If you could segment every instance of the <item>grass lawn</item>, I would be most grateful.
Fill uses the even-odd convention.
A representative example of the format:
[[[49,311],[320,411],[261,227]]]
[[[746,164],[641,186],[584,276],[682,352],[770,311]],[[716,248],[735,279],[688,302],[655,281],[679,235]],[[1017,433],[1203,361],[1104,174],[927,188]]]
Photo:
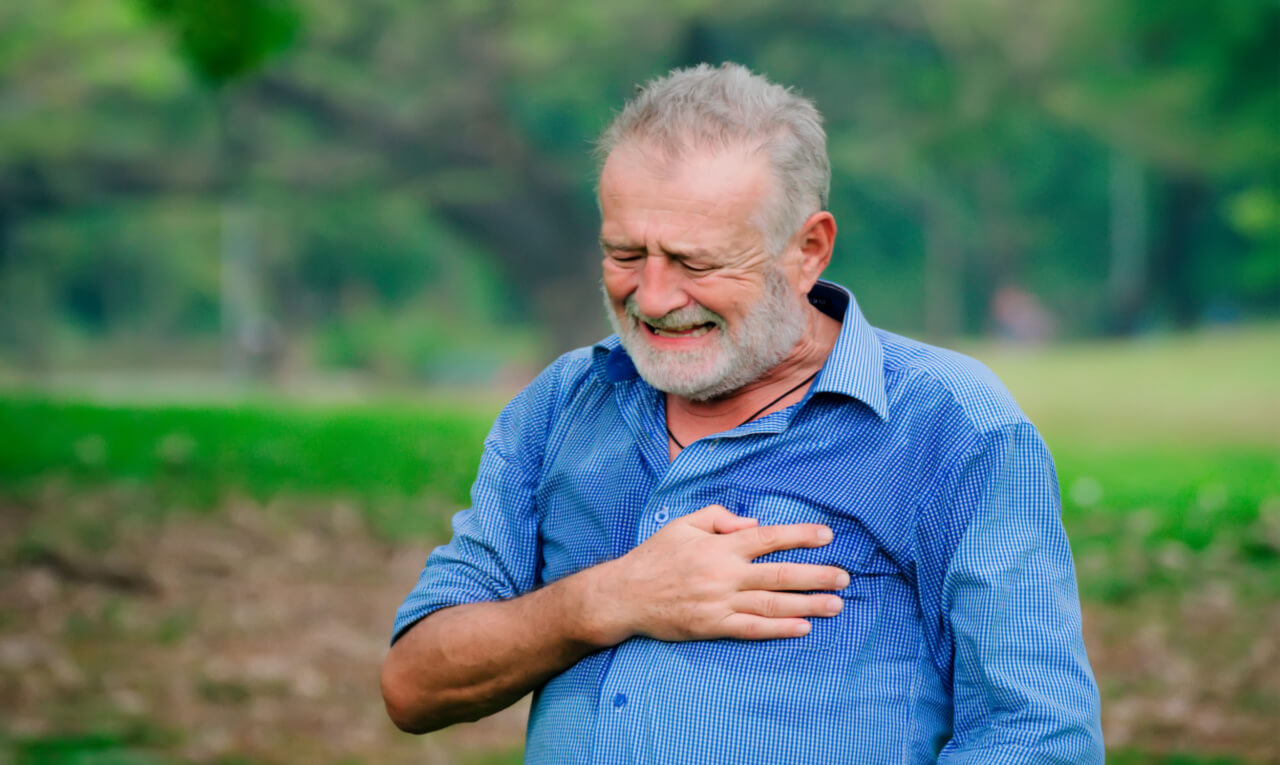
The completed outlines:
[[[1250,575],[1240,584],[1259,597],[1280,598],[1280,387],[1280,325],[1228,331],[1207,331],[1187,336],[1026,350],[991,347],[966,348],[997,372],[1044,435],[1055,456],[1063,497],[1063,516],[1076,554],[1084,597],[1118,603],[1138,592],[1169,585],[1184,588],[1206,576],[1206,567],[1238,566]]]
[[[86,595],[67,583],[120,565],[148,572],[172,558],[175,574],[155,573],[168,592],[203,592],[192,559],[217,558],[219,585],[254,589],[253,565],[234,556],[257,548],[264,560],[296,554],[297,589],[324,582],[352,604],[341,618],[372,636],[363,648],[375,663],[386,619],[430,544],[446,536],[450,512],[464,504],[495,405],[404,402],[354,406],[281,402],[136,404],[13,391],[0,395],[0,586],[0,622],[0,662],[17,648],[28,590],[51,587],[40,572],[61,571],[57,644],[84,675],[100,661],[104,678],[142,650],[192,676],[200,709],[253,708],[285,693],[276,681],[188,663],[191,640],[214,641],[221,624],[248,616],[112,591]],[[1056,458],[1064,498],[1063,515],[1076,554],[1090,651],[1098,672],[1113,763],[1214,763],[1266,761],[1270,711],[1280,702],[1280,643],[1280,352],[1280,326],[1231,333],[1016,352],[990,346],[966,349],[996,370],[1043,432]],[[179,762],[191,732],[112,713],[112,707],[50,692],[50,714],[17,731],[0,722],[0,762]],[[478,762],[518,761],[518,726],[495,740],[464,731],[417,741],[411,755],[397,743],[325,761],[408,762],[437,745]],[[201,762],[270,762],[270,743],[238,749],[246,759],[211,754]],[[26,690],[0,682],[0,715]],[[390,559],[406,580],[387,583]],[[132,674],[119,680],[124,688],[147,681]],[[236,656],[248,650],[228,632]],[[276,635],[267,614],[261,635]],[[290,632],[263,644],[288,643]],[[91,676],[78,688],[97,688]]]
[[[415,501],[442,502],[455,507],[465,503],[484,438],[495,412],[487,409],[365,406],[332,408],[286,404],[128,406],[24,397],[0,399],[0,488],[19,492],[55,478],[83,488],[124,483],[146,489],[137,513],[210,509],[231,496],[243,495],[262,502],[281,496],[340,497],[352,500],[378,532],[397,537],[436,535],[447,529],[448,518],[410,511]]]

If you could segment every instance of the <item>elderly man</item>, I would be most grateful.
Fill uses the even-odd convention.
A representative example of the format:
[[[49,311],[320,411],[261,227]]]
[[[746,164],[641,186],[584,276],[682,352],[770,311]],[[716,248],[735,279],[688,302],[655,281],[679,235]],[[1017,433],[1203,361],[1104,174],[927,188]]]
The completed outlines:
[[[1036,431],[993,375],[974,360],[872,328],[845,288],[818,280],[832,254],[837,225],[825,206],[830,174],[820,117],[811,102],[737,66],[701,66],[651,82],[619,115],[602,138],[599,190],[605,302],[616,336],[559,358],[503,410],[486,441],[470,509],[455,516],[453,540],[431,554],[419,583],[399,611],[381,681],[389,713],[401,728],[422,732],[493,713],[534,690],[525,757],[536,763],[1090,763],[1103,761],[1097,693],[1081,638],[1079,605],[1051,457]]]

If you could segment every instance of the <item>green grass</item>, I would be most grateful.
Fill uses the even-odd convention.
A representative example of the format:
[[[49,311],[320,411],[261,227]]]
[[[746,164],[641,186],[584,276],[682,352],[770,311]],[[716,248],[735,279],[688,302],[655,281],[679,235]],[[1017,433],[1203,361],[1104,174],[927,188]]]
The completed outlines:
[[[1273,574],[1280,556],[1280,397],[1280,326],[1250,329],[1230,335],[1210,333],[1126,344],[1108,343],[1019,352],[996,348],[970,349],[1000,374],[1042,430],[1056,457],[1064,499],[1064,517],[1081,563],[1081,577],[1087,596],[1121,600],[1129,588],[1167,581],[1175,585],[1197,572],[1179,562],[1208,553]],[[214,507],[231,496],[248,496],[262,502],[294,497],[346,498],[359,508],[375,531],[389,537],[443,534],[451,511],[465,505],[484,436],[497,409],[493,405],[428,403],[340,406],[263,401],[234,404],[167,403],[155,405],[78,401],[12,393],[0,396],[0,491],[19,494],[53,481],[84,488],[112,486],[138,494],[138,513]],[[101,538],[103,529],[84,529],[85,538]]]
[[[1128,341],[1109,341],[1030,349],[980,345],[963,349],[988,364],[999,375],[1054,448],[1061,444],[1146,449],[1157,444],[1172,444],[1194,451],[1206,448],[1243,446],[1265,447],[1280,455],[1280,323],[1225,330],[1207,330],[1188,335],[1158,336]]]
[[[1184,587],[1207,575],[1227,574],[1248,592],[1271,597],[1280,596],[1280,324],[1238,329],[1027,350],[990,346],[966,349],[997,372],[1041,431],[1054,454],[1063,494],[1063,515],[1077,559],[1083,596],[1095,600],[1126,601],[1139,592],[1162,587]]]
[[[177,765],[179,760],[166,757],[161,757],[139,748],[139,743],[115,734],[85,734],[81,735],[58,735],[15,740],[8,745],[8,759],[0,758],[0,762],[16,765]],[[255,765],[255,761],[239,757],[214,759],[213,765]],[[0,754],[6,751],[0,747]],[[5,744],[0,739],[0,746]]]
[[[369,407],[353,408],[238,406],[120,406],[11,397],[0,403],[0,490],[19,495],[55,480],[87,490],[105,486],[132,492],[137,515],[209,508],[235,495],[284,504],[301,497],[347,498],[375,532],[387,539],[444,535],[451,512],[464,505],[493,411]],[[1082,591],[1087,598],[1116,601],[1153,586],[1180,586],[1205,573],[1204,560],[1257,572],[1254,583],[1266,593],[1280,594],[1280,452],[1265,445],[1097,444],[1058,441],[1055,452],[1064,499],[1064,518],[1079,562]],[[89,515],[64,530],[89,546],[111,539],[110,526],[120,520]]]
[[[1237,580],[1243,594],[1265,599],[1280,596],[1280,459],[1266,449],[1225,448],[1196,451],[1163,447],[1108,452],[1077,448],[1062,448],[1057,455],[1064,502],[1063,516],[1076,558],[1082,595],[1091,600],[1124,601],[1140,592],[1162,587],[1184,588],[1207,575],[1226,574]]]
[[[465,502],[493,410],[372,406],[328,408],[282,404],[129,406],[13,396],[0,399],[0,489],[20,493],[53,479],[86,488],[108,485],[134,486],[144,496],[138,507],[208,509],[230,496],[245,495],[264,502],[282,496],[346,497],[371,514],[374,523],[395,530],[420,532],[432,528],[400,529],[421,513],[413,507],[424,499],[457,506]]]
[[[970,349],[999,373],[1043,433],[1055,456],[1063,493],[1063,516],[1076,556],[1082,596],[1087,601],[1152,607],[1213,580],[1227,582],[1246,609],[1280,599],[1280,355],[1280,326],[1229,335],[1207,334],[1128,345],[1102,344],[1017,353],[999,349]],[[238,403],[116,403],[0,392],[0,495],[20,500],[29,492],[55,491],[60,496],[112,495],[110,503],[42,502],[58,511],[31,524],[25,539],[34,555],[54,540],[74,539],[85,548],[108,545],[113,528],[125,519],[95,507],[130,507],[142,523],[170,512],[209,510],[241,496],[287,508],[312,509],[343,500],[363,514],[371,530],[387,538],[441,538],[452,512],[465,504],[484,436],[497,409],[493,405],[424,403],[343,406],[262,400]],[[165,761],[149,756],[154,732],[127,730],[121,733],[0,739],[0,762],[144,765]],[[1223,765],[1245,761],[1186,753],[1161,754],[1128,749],[1109,753],[1116,764]],[[155,630],[157,641],[179,640],[191,628],[192,614],[178,610]],[[234,706],[246,691],[230,685],[210,685],[201,692]],[[479,754],[467,762],[518,762],[519,750]],[[105,630],[111,625],[71,625],[67,629]]]
[[[0,753],[8,752],[8,759],[0,758],[0,762],[11,762],[15,765],[170,765],[174,760],[158,757],[146,751],[173,741],[173,735],[147,726],[139,725],[124,730],[71,734],[25,737],[6,739],[0,736]]]

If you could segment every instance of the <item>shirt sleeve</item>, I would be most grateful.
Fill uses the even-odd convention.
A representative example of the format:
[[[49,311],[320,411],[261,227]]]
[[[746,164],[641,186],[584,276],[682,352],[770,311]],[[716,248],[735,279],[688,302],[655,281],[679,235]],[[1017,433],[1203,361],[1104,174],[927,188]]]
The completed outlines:
[[[1053,763],[1084,765],[1104,762],[1098,693],[1083,643],[1079,600],[1072,556],[1061,521],[1061,506],[1056,474],[1048,449],[1032,425],[1022,422],[980,435],[957,465],[945,499],[952,528],[958,530],[958,542],[943,575],[938,601],[944,646],[950,650],[954,712],[952,737],[940,754],[940,764]]]
[[[546,436],[556,403],[559,379],[565,358],[545,371],[503,409],[485,441],[484,450],[471,492],[471,507],[454,515],[451,540],[431,553],[417,583],[397,611],[392,634],[392,644],[418,621],[441,608],[468,603],[511,599],[535,589],[542,557],[539,545],[536,494]]]

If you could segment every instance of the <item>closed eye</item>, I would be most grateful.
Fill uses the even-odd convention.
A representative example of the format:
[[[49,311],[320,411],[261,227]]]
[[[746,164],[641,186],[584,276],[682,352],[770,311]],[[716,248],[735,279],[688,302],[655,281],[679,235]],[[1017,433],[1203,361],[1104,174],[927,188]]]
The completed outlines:
[[[647,254],[647,250],[641,246],[626,246],[605,241],[602,239],[600,243],[602,250],[607,257],[617,262],[632,262],[640,260]]]

